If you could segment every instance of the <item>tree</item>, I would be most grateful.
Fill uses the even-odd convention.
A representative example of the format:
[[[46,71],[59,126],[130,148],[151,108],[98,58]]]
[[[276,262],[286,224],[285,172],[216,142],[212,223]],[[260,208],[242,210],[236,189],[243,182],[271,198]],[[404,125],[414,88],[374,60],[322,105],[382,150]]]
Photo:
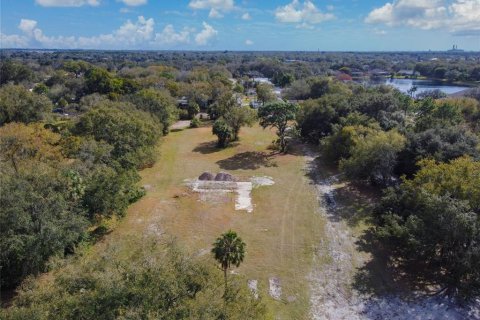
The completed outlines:
[[[72,130],[74,134],[82,136],[91,136],[98,141],[104,141],[113,146],[112,157],[119,162],[123,168],[139,168],[147,166],[154,162],[154,147],[161,135],[163,127],[156,117],[149,113],[141,111],[126,103],[110,103],[102,103],[91,109],[80,117]]]
[[[214,123],[212,129],[212,133],[217,136],[218,139],[217,146],[221,148],[225,148],[233,137],[233,130],[227,123],[223,118],[218,118]]]
[[[224,115],[224,119],[227,124],[232,128],[232,140],[236,141],[238,138],[239,132],[242,126],[251,126],[256,118],[256,111],[247,106],[236,106],[231,109]]]
[[[178,112],[175,101],[167,90],[145,89],[133,95],[128,96],[125,100],[132,102],[138,109],[149,112],[157,117],[163,126],[163,134],[167,134],[169,130],[169,126],[178,118]]]
[[[194,101],[188,103],[187,112],[188,114],[188,118],[193,120],[195,117],[200,111],[200,106]]]
[[[90,64],[84,61],[80,60],[81,61],[68,61],[63,64],[63,69],[74,74],[76,78],[80,77],[80,76],[91,68]]]
[[[327,94],[316,100],[311,99],[307,100],[300,104],[300,109],[296,118],[301,135],[305,138],[315,143],[319,143],[319,139],[323,138],[331,133],[334,124],[339,122],[339,118],[347,115],[350,106],[346,97],[335,94]]]
[[[238,106],[237,100],[236,99],[234,95],[230,91],[226,91],[221,94],[214,103],[210,106],[208,110],[209,116],[212,119],[216,119],[220,117],[223,117],[228,113],[234,108]]]
[[[42,163],[52,167],[60,167],[62,162],[65,161],[58,146],[60,139],[60,135],[52,132],[37,124],[26,125],[21,123],[9,123],[0,128],[0,161],[2,164],[1,172],[13,172],[17,174],[22,172],[31,168],[33,163]]]
[[[264,128],[268,127],[272,127],[277,129],[277,134],[279,138],[280,151],[285,153],[286,149],[286,138],[288,126],[289,122],[295,120],[295,117],[298,110],[298,105],[289,103],[281,102],[273,102],[265,105],[259,108],[258,113],[260,120],[260,125]]]
[[[389,188],[376,211],[378,225],[374,232],[376,236],[390,251],[390,257],[394,264],[406,269],[420,281],[437,284],[439,291],[451,296],[474,297],[480,295],[480,270],[478,266],[480,259],[480,188],[480,163],[466,156],[447,163],[437,163],[432,160],[424,160],[419,164],[420,169],[413,179],[405,179],[399,188]]]
[[[480,152],[477,147],[479,142],[478,137],[467,129],[466,126],[438,126],[421,132],[407,132],[407,136],[408,142],[406,148],[399,155],[399,163],[397,170],[402,174],[410,175],[417,171],[418,167],[416,165],[417,161],[426,158],[430,158],[437,161],[446,162],[465,155],[471,156],[474,158],[480,158]]]
[[[22,86],[12,85],[8,84],[0,88],[0,125],[11,122],[19,122],[28,123],[41,120],[47,112],[51,112],[53,108],[51,101],[47,98],[45,96],[30,92]]]
[[[238,237],[236,232],[230,230],[223,234],[218,238],[217,238],[213,244],[212,253],[219,264],[224,273],[225,291],[227,290],[227,271],[232,265],[238,267],[243,261],[245,254],[245,249],[246,245],[239,236]]]
[[[332,134],[322,140],[322,143],[325,148],[326,154],[330,159],[336,162],[341,161],[339,160],[349,158],[352,154],[353,149],[359,141],[361,139],[370,134],[375,133],[381,130],[377,122],[373,122],[369,123],[369,118],[362,114],[356,113],[351,113],[348,118],[343,118],[343,125],[339,124],[334,126]]]
[[[349,158],[340,160],[340,168],[350,177],[356,179],[366,179],[375,184],[386,185],[390,184],[393,177],[393,173],[397,160],[397,155],[405,146],[406,142],[406,138],[394,130],[386,132],[379,131],[369,134],[359,139],[353,147]]]
[[[256,89],[257,95],[257,99],[262,102],[262,104],[273,101],[276,99],[275,93],[273,91],[273,86],[267,83],[261,83],[257,85]]]
[[[18,295],[14,300],[11,307],[0,309],[0,318],[5,319],[60,320],[69,319],[100,319],[104,320],[127,319],[201,319],[258,320],[271,319],[266,312],[266,305],[259,299],[255,299],[243,281],[230,281],[227,295],[222,297],[221,291],[223,279],[211,264],[207,264],[203,259],[186,254],[174,243],[167,241],[159,241],[157,237],[145,235],[139,237],[125,237],[114,242],[108,241],[100,254],[91,254],[80,255],[73,261],[60,268],[41,281],[32,281],[18,289]]]
[[[0,204],[1,208],[0,213],[0,264],[0,285],[8,287],[15,286],[27,275],[45,271],[45,264],[52,255],[58,255],[63,256],[65,248],[74,244],[79,240],[87,225],[83,212],[78,202],[69,197],[67,178],[57,173],[55,169],[45,166],[40,163],[30,162],[30,169],[17,174],[0,174]]]
[[[0,86],[9,82],[13,82],[14,84],[18,84],[24,81],[28,81],[33,78],[33,74],[32,70],[25,65],[21,63],[14,62],[10,60],[5,60],[3,58],[1,63],[0,61]]]

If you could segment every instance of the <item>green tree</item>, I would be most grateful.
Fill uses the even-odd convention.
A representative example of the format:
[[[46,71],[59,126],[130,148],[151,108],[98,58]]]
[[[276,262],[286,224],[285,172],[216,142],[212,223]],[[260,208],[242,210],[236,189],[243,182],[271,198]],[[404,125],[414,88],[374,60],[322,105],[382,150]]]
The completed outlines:
[[[331,133],[333,128],[333,125],[339,122],[340,118],[347,115],[350,106],[346,97],[342,95],[334,94],[327,94],[316,100],[310,99],[305,101],[300,104],[300,108],[296,118],[301,135],[306,138],[315,143],[319,143],[319,139],[323,138]]]
[[[22,86],[12,85],[8,84],[0,88],[0,125],[11,122],[19,122],[28,123],[38,121],[44,118],[47,113],[53,111],[53,106],[50,100],[44,96],[29,91]]]
[[[251,126],[256,118],[256,114],[255,110],[251,109],[250,107],[242,106],[236,106],[231,109],[224,115],[224,119],[227,124],[232,128],[232,140],[238,140],[239,132],[242,126]]]
[[[98,141],[104,141],[113,146],[112,157],[118,161],[123,168],[141,168],[152,164],[154,160],[154,148],[161,134],[163,127],[154,116],[148,113],[138,110],[131,105],[123,103],[103,103],[91,109],[79,118],[73,129],[73,133],[83,136],[91,136]]]
[[[406,138],[394,130],[386,132],[379,131],[367,135],[359,139],[353,147],[349,158],[340,160],[340,167],[349,177],[362,180],[364,179],[368,180],[372,183],[383,185],[389,184],[394,175],[393,173],[397,160],[397,154],[405,148]]]
[[[289,103],[281,102],[271,102],[259,108],[258,114],[260,121],[260,125],[264,128],[268,127],[272,127],[277,129],[277,134],[279,138],[280,151],[285,153],[287,144],[286,139],[289,122],[295,120],[295,117],[298,111],[298,105]]]
[[[480,270],[478,266],[480,259],[480,198],[480,163],[466,157],[446,163],[437,163],[432,160],[425,160],[420,163],[420,169],[413,179],[405,180],[398,189],[389,188],[376,211],[378,217],[375,235],[390,251],[390,257],[394,264],[404,268],[419,281],[438,285],[438,292],[444,292],[450,296],[475,297],[480,295]]]
[[[190,119],[194,119],[196,115],[200,112],[200,106],[195,102],[190,102],[192,103],[188,103],[187,111],[189,120]]]
[[[79,76],[83,74],[87,71],[92,67],[89,63],[88,63],[84,61],[81,60],[77,61],[66,61],[63,65],[63,69],[74,74],[76,78],[81,77]]]
[[[227,271],[233,266],[239,267],[244,260],[246,244],[242,240],[235,231],[230,230],[223,234],[218,238],[217,238],[213,244],[212,253],[214,256],[215,260],[219,263],[221,268],[224,273],[225,291],[227,291]]]
[[[65,248],[74,245],[80,238],[84,231],[87,224],[79,203],[69,197],[67,178],[57,173],[55,169],[45,166],[40,163],[31,162],[29,170],[13,175],[4,173],[0,174],[0,207],[0,227],[2,231],[0,235],[0,285],[7,287],[15,286],[27,275],[45,271],[45,264],[52,255],[58,255],[63,256]]]
[[[34,74],[31,69],[22,63],[18,63],[8,59],[3,59],[0,63],[0,85],[7,84],[5,83],[13,82],[14,84],[18,84],[24,81],[32,80]]]
[[[101,254],[85,254],[58,270],[43,281],[31,281],[20,289],[12,307],[0,310],[0,318],[7,320],[22,319],[42,320],[93,319],[113,320],[118,319],[201,319],[258,320],[271,319],[267,314],[265,304],[259,299],[255,299],[243,281],[230,281],[228,294],[222,297],[222,278],[212,265],[199,258],[187,255],[173,242],[159,241],[158,237],[143,235],[139,237],[125,237],[114,242],[107,242]]]
[[[178,118],[178,111],[176,107],[176,102],[167,90],[145,89],[133,95],[129,96],[126,100],[132,102],[138,109],[149,112],[157,117],[163,126],[163,134],[168,134],[170,125]]]
[[[233,136],[233,130],[227,123],[223,118],[218,118],[214,123],[212,129],[212,133],[217,136],[218,140],[217,142],[217,146],[221,148],[225,148],[229,143],[231,140]]]
[[[267,83],[261,83],[256,86],[257,98],[262,104],[276,100],[276,96],[273,90],[273,86]]]

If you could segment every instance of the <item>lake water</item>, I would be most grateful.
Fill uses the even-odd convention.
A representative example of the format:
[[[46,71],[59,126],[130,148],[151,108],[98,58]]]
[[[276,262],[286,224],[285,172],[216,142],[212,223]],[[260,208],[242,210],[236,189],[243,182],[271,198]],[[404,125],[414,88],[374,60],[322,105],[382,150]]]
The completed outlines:
[[[459,92],[464,90],[468,88],[468,87],[453,85],[440,81],[430,80],[425,80],[403,79],[386,79],[384,84],[391,85],[398,89],[402,92],[406,93],[412,86],[416,86],[417,90],[415,94],[418,94],[425,91],[429,91],[433,90],[438,89],[447,94],[451,94]]]

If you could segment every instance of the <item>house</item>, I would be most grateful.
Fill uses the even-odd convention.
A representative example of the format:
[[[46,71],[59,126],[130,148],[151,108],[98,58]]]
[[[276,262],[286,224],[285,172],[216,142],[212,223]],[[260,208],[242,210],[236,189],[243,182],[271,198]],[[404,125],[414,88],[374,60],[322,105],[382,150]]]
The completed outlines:
[[[351,76],[348,74],[342,72],[338,72],[336,75],[336,79],[343,82],[348,82],[352,81],[352,76]]]
[[[177,106],[182,109],[184,109],[188,107],[189,103],[188,104],[188,99],[184,96],[179,99],[177,99]]]
[[[416,71],[412,70],[399,70],[397,73],[397,75],[407,77],[412,77],[417,76],[420,74]]]

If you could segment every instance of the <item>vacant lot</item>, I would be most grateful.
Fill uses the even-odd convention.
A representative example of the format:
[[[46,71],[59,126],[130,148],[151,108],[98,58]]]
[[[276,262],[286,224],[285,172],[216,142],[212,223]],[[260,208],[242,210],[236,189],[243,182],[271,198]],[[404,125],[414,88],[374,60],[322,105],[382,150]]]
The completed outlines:
[[[275,136],[273,132],[256,127],[241,130],[241,140],[224,150],[215,149],[215,138],[208,127],[173,132],[164,139],[159,149],[159,158],[156,165],[142,172],[142,183],[148,190],[147,195],[131,207],[126,217],[106,240],[117,241],[126,234],[156,233],[160,236],[173,236],[192,253],[208,254],[215,238],[229,229],[237,231],[247,244],[247,252],[244,264],[236,271],[247,279],[258,280],[259,293],[271,306],[280,319],[302,319],[308,317],[309,297],[307,277],[311,269],[313,254],[322,236],[324,222],[318,213],[315,191],[305,169],[305,159],[299,147],[288,155],[274,155],[268,148]],[[204,171],[217,172],[223,171],[245,179],[255,176],[268,176],[273,178],[275,184],[254,189],[252,193],[253,212],[235,211],[233,195],[201,202],[199,194],[191,192],[184,180],[196,178]],[[282,292],[279,302],[268,295],[269,279],[275,277],[279,279]]]

